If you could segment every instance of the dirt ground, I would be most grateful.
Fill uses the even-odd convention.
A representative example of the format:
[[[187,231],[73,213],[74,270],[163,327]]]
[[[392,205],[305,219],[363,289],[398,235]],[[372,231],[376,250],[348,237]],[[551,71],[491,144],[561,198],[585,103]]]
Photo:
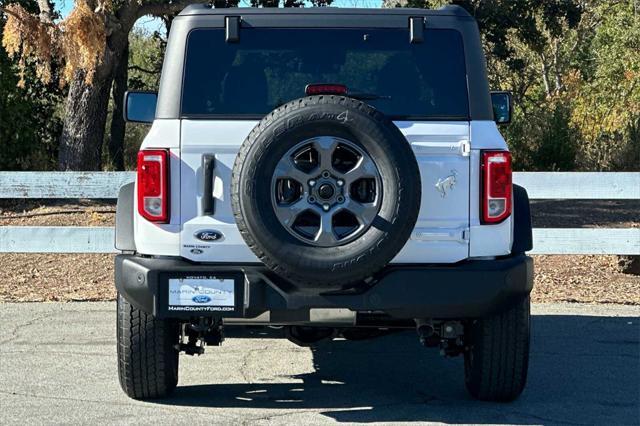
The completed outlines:
[[[0,254],[0,302],[43,301],[89,301],[112,300],[115,296],[113,281],[113,254],[18,254]],[[640,276],[621,274],[617,268],[617,257],[612,255],[586,256],[582,255],[560,256],[540,255],[535,257],[535,283],[532,297],[534,302],[562,302],[640,304]],[[0,226],[109,226],[114,224],[115,204],[109,200],[104,202],[84,200],[57,201],[43,200],[0,200]],[[549,201],[532,201],[533,227],[640,227],[640,201]]]

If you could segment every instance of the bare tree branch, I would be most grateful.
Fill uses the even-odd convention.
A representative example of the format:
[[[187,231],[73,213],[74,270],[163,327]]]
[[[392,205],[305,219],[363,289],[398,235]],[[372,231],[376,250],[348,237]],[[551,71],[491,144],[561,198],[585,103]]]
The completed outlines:
[[[160,73],[160,70],[152,70],[146,69],[142,67],[135,65],[133,65],[128,67],[128,70],[132,70],[142,72],[147,74],[156,75]]]

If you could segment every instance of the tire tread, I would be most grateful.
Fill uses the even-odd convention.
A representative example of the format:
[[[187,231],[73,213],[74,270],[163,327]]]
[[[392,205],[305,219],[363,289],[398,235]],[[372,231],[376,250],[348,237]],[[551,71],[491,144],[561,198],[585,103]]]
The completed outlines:
[[[530,324],[530,299],[527,297],[510,308],[490,317],[476,320],[470,325],[468,333],[471,343],[469,350],[465,355],[465,377],[466,386],[472,396],[480,400],[504,402],[515,400],[522,392],[526,384],[529,354]]]
[[[159,320],[152,315],[136,308],[118,293],[117,300],[117,346],[119,381],[124,392],[130,397],[136,399],[147,399],[165,397],[175,389],[178,379],[178,355],[176,350],[173,346],[177,343],[177,324],[170,320]]]

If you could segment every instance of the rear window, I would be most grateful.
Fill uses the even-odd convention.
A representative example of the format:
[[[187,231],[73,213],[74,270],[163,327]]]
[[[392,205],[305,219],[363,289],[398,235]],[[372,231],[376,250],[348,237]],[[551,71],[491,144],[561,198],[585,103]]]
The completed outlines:
[[[452,119],[468,119],[467,83],[462,38],[456,30],[425,30],[424,43],[410,44],[407,29],[304,29],[242,28],[239,43],[225,43],[224,29],[198,29],[191,32],[188,38],[182,100],[182,115],[188,117],[228,116],[243,118],[260,117],[286,102],[303,97],[306,84],[334,83],[346,85],[350,92],[378,95],[385,98],[366,101],[393,118]]]

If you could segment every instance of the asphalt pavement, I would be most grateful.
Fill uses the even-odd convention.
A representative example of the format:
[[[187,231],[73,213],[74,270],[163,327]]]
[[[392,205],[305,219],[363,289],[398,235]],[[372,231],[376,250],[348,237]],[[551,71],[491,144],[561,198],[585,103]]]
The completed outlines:
[[[414,332],[404,332],[373,340],[354,342],[339,340],[325,342],[312,349],[299,347],[281,338],[278,330],[232,329],[222,347],[211,347],[200,357],[180,356],[180,384],[172,398],[154,402],[139,402],[128,399],[119,387],[116,368],[115,303],[37,303],[31,304],[0,304],[0,424],[290,424],[303,425],[336,422],[358,423],[393,422],[503,424],[640,424],[640,306],[554,304],[534,306],[532,347],[528,386],[520,399],[507,405],[473,401],[464,390],[462,359],[442,359],[435,350],[421,347]]]

